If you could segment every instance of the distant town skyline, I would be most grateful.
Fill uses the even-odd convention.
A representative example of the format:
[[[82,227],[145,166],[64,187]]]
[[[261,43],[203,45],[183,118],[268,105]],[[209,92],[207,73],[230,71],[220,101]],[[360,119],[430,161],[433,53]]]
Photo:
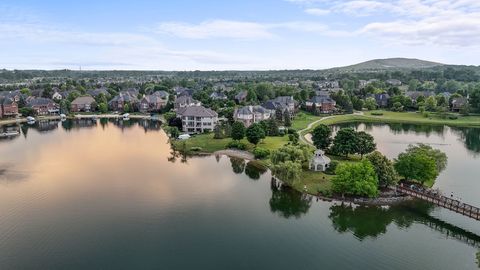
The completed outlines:
[[[284,69],[321,69],[349,65],[373,59],[397,57],[415,58],[449,64],[480,65],[480,0],[388,0],[384,1],[366,0],[333,0],[199,1],[188,0],[168,1],[141,0],[137,1],[114,1],[4,0],[0,5],[0,68],[13,69],[59,69],[110,70],[114,69],[131,70],[261,70]]]

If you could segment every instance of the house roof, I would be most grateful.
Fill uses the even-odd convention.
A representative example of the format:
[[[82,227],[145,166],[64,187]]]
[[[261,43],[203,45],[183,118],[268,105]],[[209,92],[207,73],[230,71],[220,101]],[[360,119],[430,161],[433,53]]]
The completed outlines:
[[[151,94],[157,96],[158,96],[162,98],[163,99],[168,98],[169,94],[165,91],[157,91]]]
[[[81,105],[90,104],[96,101],[95,100],[93,97],[89,96],[81,96],[83,97],[78,97],[70,103],[73,105]]]
[[[204,117],[218,117],[218,114],[214,111],[208,108],[206,108],[202,106],[192,106],[188,107],[181,108],[177,111],[177,115],[184,116]]]
[[[39,97],[41,98],[34,98],[29,101],[28,105],[29,107],[36,106],[44,106],[52,104],[54,104],[54,101],[48,98],[43,98]]]
[[[180,96],[176,98],[175,103],[176,104],[188,104],[197,103],[198,101],[194,99],[190,96]]]
[[[235,99],[239,100],[244,99],[247,97],[248,93],[247,91],[242,91],[236,95],[235,98]]]
[[[324,151],[320,150],[316,150],[313,158],[311,162],[314,164],[328,164],[332,161],[331,160],[329,157],[325,156]]]
[[[236,114],[241,114],[245,115],[257,113],[261,113],[264,114],[269,112],[267,109],[261,106],[246,106],[239,108],[236,110]]]
[[[312,97],[309,101],[313,103],[318,103],[316,104],[323,103],[331,103],[335,104],[336,103],[333,99],[328,96],[323,96],[324,95],[320,96],[316,96]]]

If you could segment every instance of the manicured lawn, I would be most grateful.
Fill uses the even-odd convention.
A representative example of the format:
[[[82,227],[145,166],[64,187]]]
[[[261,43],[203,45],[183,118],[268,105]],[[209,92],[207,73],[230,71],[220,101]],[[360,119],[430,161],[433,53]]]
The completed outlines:
[[[209,153],[213,153],[213,152],[226,149],[226,145],[233,139],[229,138],[219,139],[214,139],[212,134],[200,134],[193,137],[187,140],[177,140],[173,142],[177,150],[182,150],[184,142],[185,144],[185,148],[187,152],[190,152],[192,147],[199,147],[202,149],[198,152]],[[279,148],[288,142],[288,136],[281,137],[267,137],[258,144],[257,146],[271,151]],[[248,152],[254,150],[254,145],[250,143],[245,139],[241,141],[246,144]]]
[[[412,112],[402,112],[380,111],[373,111],[371,112],[365,112],[365,116],[368,121],[382,122],[389,123],[395,122],[400,123],[408,123],[431,124],[436,124],[456,126],[480,126],[480,116],[463,116],[455,114],[459,119],[444,119],[440,117],[435,113],[429,113],[429,117],[426,117],[420,113]],[[381,113],[384,114],[380,116],[372,115],[372,113]]]
[[[301,175],[300,180],[295,183],[293,187],[299,191],[308,193],[312,194],[316,194],[325,192],[329,192],[331,185],[331,180],[333,177],[333,175],[328,175],[324,173],[320,172],[308,171],[303,171]],[[306,190],[304,189],[306,185]]]
[[[311,123],[322,118],[322,116],[317,116],[310,114],[306,112],[299,112],[295,117],[292,122],[292,128],[297,129],[295,130],[300,130],[305,128]]]

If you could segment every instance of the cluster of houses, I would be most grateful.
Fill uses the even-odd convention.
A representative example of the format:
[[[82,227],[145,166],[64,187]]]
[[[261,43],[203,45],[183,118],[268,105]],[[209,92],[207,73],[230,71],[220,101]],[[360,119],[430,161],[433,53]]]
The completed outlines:
[[[448,92],[444,92],[437,94],[432,91],[407,91],[404,95],[410,99],[414,105],[420,97],[426,98],[439,95],[444,97],[448,101],[452,95],[452,94]],[[389,105],[390,95],[386,93],[380,93],[376,94],[372,94],[368,96],[374,98],[379,108],[385,108]],[[451,100],[450,108],[452,112],[456,112],[460,111],[462,107],[464,107],[468,102],[468,97],[456,97]]]

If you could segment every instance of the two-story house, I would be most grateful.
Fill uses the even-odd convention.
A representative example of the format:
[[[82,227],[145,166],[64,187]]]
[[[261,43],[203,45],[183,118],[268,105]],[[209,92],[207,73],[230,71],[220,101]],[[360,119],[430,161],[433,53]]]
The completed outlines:
[[[201,106],[191,106],[179,108],[176,113],[178,117],[182,120],[182,131],[189,134],[196,133],[200,133],[213,131],[218,122],[218,114],[214,111],[208,108]]]
[[[246,106],[239,108],[235,109],[233,117],[234,117],[235,121],[243,122],[242,123],[246,126],[244,127],[248,127],[254,123],[257,123],[261,121],[270,119],[270,118],[272,114],[271,110],[269,110],[261,106]]]
[[[96,108],[96,102],[94,98],[90,96],[81,96],[83,97],[78,97],[74,100],[71,103],[71,111],[74,112],[87,112],[94,111]]]

